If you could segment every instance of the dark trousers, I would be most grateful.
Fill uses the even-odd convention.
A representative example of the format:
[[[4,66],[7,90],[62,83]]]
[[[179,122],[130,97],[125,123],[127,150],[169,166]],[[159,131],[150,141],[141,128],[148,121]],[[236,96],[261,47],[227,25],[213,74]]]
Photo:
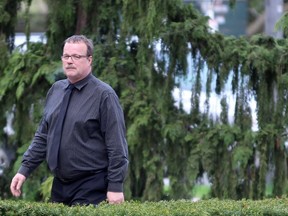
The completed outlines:
[[[51,194],[51,198],[52,202],[61,203],[69,206],[78,205],[87,205],[92,204],[96,205],[103,201],[107,199],[107,172],[103,172],[81,177],[73,181],[61,181],[59,178],[55,177],[53,182]]]

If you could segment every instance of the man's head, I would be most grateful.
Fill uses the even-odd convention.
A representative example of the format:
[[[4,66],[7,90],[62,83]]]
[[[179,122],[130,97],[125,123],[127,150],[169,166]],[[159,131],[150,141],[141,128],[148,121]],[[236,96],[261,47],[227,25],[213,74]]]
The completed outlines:
[[[64,72],[68,79],[71,83],[74,83],[81,80],[87,76],[91,72],[92,66],[93,44],[93,42],[89,39],[82,35],[73,35],[65,40],[64,43],[62,58],[63,68]]]

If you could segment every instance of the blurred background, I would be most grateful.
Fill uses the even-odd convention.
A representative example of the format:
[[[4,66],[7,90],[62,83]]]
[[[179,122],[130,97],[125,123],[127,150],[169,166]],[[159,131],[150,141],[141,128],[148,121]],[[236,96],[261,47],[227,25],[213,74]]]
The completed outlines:
[[[209,24],[213,29],[227,35],[233,35],[237,36],[244,35],[250,36],[259,33],[272,34],[275,30],[275,24],[288,9],[288,2],[284,0],[235,0],[232,8],[231,6],[231,1],[227,0],[183,0],[185,4],[193,4],[202,14],[210,17]],[[32,0],[30,11],[31,15],[31,32],[44,32],[47,28],[47,20],[49,7],[46,0]],[[16,27],[16,32],[25,32],[25,20],[24,16],[25,8],[25,2],[21,2],[21,11],[18,16],[19,16],[18,23]]]

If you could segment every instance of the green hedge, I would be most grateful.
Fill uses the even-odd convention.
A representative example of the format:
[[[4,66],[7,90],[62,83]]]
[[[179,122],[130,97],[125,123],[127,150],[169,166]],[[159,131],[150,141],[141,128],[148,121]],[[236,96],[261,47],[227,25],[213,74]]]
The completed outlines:
[[[172,201],[148,202],[140,202],[132,201],[126,202],[120,205],[110,205],[106,203],[102,203],[96,207],[92,206],[82,206],[68,207],[61,204],[26,202],[22,200],[0,200],[0,215],[3,216],[40,216],[77,215],[90,216],[94,215],[117,216],[166,216],[170,215],[175,216],[188,216],[192,215],[203,216],[207,216],[228,215],[226,216],[237,215],[288,215],[288,198],[282,198],[280,199],[267,199],[258,201],[246,200],[237,201],[229,200],[223,200],[213,199],[194,202],[186,200]]]

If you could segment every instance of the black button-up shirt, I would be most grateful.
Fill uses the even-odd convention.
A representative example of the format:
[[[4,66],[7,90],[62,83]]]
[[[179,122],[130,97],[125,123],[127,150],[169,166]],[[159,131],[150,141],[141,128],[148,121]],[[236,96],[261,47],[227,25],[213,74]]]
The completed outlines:
[[[123,113],[119,100],[114,90],[108,85],[101,81],[90,73],[86,78],[74,84],[76,88],[73,90],[64,123],[60,148],[58,169],[54,174],[64,179],[72,179],[86,172],[95,172],[108,171],[108,191],[120,192],[123,191],[123,183],[128,167],[128,154],[126,138],[125,139],[126,132]],[[56,119],[65,90],[70,82],[66,79],[55,82],[50,89],[47,94],[43,117],[39,125],[32,142],[28,149],[24,154],[22,164],[18,172],[28,177],[33,170],[44,160],[49,158],[49,154],[53,154],[55,150],[50,148],[55,128]]]

